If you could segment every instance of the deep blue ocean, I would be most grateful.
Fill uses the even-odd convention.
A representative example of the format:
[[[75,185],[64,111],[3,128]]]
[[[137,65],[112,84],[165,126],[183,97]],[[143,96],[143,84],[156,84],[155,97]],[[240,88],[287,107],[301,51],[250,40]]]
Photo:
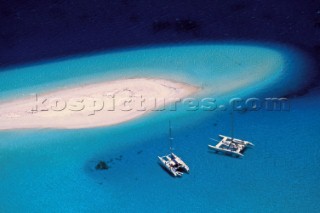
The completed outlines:
[[[186,111],[180,104],[177,111],[154,112],[131,121],[114,126],[74,130],[39,129],[0,131],[0,213],[41,212],[150,212],[285,213],[320,212],[319,158],[320,140],[319,84],[320,76],[320,2],[313,0],[268,0],[232,0],[228,1],[206,0],[165,0],[159,1],[125,0],[113,1],[95,0],[91,1],[79,0],[75,1],[47,0],[40,1],[0,0],[0,103],[10,100],[68,87],[110,80],[132,78],[162,78],[191,84],[200,87],[201,91],[192,98],[215,98],[218,108],[213,111]],[[208,138],[218,139],[218,134],[231,135],[231,129],[229,100],[233,98],[282,98],[288,98],[291,110],[279,111],[258,110],[234,111],[234,137],[254,142],[255,148],[246,150],[242,160],[210,152],[207,145],[214,142]],[[190,173],[175,179],[159,166],[157,156],[169,153],[168,132],[168,121],[171,120],[174,152],[190,166]],[[99,161],[106,161],[111,168],[102,171],[94,169]]]

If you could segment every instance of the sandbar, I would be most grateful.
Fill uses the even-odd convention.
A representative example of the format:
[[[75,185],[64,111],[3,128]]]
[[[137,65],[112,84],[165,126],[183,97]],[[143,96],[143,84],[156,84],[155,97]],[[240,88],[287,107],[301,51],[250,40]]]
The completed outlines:
[[[90,128],[114,125],[134,119],[156,110],[163,110],[165,106],[180,99],[193,95],[199,91],[199,87],[193,86],[189,84],[163,79],[149,78],[132,78],[88,84],[84,84],[68,88],[64,88],[44,93],[34,94],[27,97],[0,103],[0,130],[19,129],[41,129],[45,128],[62,129],[69,129]]]

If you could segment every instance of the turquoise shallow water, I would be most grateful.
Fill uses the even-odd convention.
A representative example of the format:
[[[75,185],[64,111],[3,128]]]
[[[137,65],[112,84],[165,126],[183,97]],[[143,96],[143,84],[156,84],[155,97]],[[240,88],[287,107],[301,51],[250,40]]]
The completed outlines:
[[[303,98],[292,100],[290,112],[270,112],[266,111],[239,113],[235,113],[235,136],[254,142],[256,147],[247,151],[243,160],[209,153],[207,147],[209,137],[215,137],[219,134],[230,134],[229,111],[202,112],[186,112],[182,110],[175,112],[156,112],[124,124],[110,127],[81,130],[40,130],[6,131],[0,132],[1,141],[0,146],[0,212],[103,212],[107,211],[130,212],[152,211],[161,212],[186,211],[237,212],[299,212],[308,210],[312,212],[319,208],[319,187],[316,182],[319,175],[317,171],[318,146],[316,142],[319,138],[317,121],[320,116],[314,106],[318,101],[311,95]],[[1,85],[1,96],[3,100],[82,83],[133,77],[158,77],[185,82],[203,87],[198,97],[215,97],[219,103],[224,103],[231,97],[264,97],[268,95],[279,97],[302,86],[306,82],[300,77],[308,75],[308,65],[304,56],[291,49],[278,46],[267,46],[243,44],[213,44],[154,48],[125,51],[72,59],[5,71],[0,73]],[[168,153],[167,132],[168,119],[172,119],[175,151],[190,165],[191,173],[177,179],[172,178],[158,166],[156,156]],[[93,169],[99,160],[111,161],[111,168],[106,171],[97,171]],[[231,88],[238,81],[246,82],[245,86],[224,91],[220,88]],[[301,146],[300,142],[307,136],[311,136],[308,142],[313,146]]]

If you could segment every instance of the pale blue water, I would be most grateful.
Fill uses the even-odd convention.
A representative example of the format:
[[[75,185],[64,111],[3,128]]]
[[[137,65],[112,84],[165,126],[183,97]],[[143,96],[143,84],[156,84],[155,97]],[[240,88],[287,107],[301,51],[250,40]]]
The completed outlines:
[[[291,101],[291,112],[269,112],[265,111],[240,113],[235,114],[235,136],[254,142],[256,147],[247,151],[243,160],[209,153],[206,145],[211,142],[208,138],[230,133],[230,120],[228,111],[202,112],[185,112],[181,110],[174,112],[157,112],[118,126],[81,130],[40,130],[8,131],[0,132],[0,212],[141,212],[145,211],[164,212],[204,212],[300,212],[304,211],[315,212],[320,206],[318,179],[319,138],[318,134],[320,113],[314,108],[318,100],[312,95]],[[85,82],[96,82],[100,80],[136,77],[161,77],[185,82],[204,87],[198,97],[215,97],[219,103],[223,103],[231,97],[270,97],[278,97],[307,83],[308,65],[306,57],[292,49],[279,46],[264,46],[244,44],[231,45],[221,44],[156,48],[125,51],[72,59],[0,72],[1,98],[7,99]],[[189,164],[191,173],[180,178],[172,178],[157,163],[157,156],[168,152],[167,133],[167,125],[170,118],[172,122],[175,152]],[[222,86],[244,79],[250,79],[246,87],[225,93],[216,93]],[[113,158],[110,169],[106,171],[98,171],[94,169],[99,160],[108,161]]]

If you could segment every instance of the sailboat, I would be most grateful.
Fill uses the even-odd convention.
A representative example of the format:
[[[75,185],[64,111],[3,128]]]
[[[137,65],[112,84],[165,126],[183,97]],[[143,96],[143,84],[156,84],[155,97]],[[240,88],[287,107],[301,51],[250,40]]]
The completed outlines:
[[[254,144],[248,141],[243,140],[235,138],[234,139],[233,132],[234,130],[233,113],[231,113],[231,137],[220,135],[218,136],[222,139],[220,141],[210,138],[210,139],[215,141],[218,142],[215,146],[209,144],[208,147],[218,152],[230,155],[234,157],[243,157],[244,155],[243,153],[247,147],[252,147],[255,145]]]
[[[177,155],[173,153],[172,148],[172,143],[173,139],[171,133],[171,122],[169,122],[169,132],[170,150],[170,154],[160,157],[158,156],[161,166],[162,166],[170,173],[174,176],[176,177],[178,176],[182,176],[184,172],[185,172],[189,173],[189,169],[190,170],[187,164],[179,157]]]

